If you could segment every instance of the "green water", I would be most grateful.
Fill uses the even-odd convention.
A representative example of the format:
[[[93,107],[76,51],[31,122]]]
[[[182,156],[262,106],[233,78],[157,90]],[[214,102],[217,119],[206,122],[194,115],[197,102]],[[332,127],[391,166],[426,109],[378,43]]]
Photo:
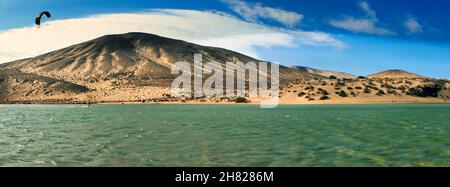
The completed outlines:
[[[257,106],[247,105],[96,105],[89,108],[81,105],[0,105],[0,166],[450,166],[450,105],[405,104],[401,105],[303,105],[281,106],[275,109],[261,109]]]

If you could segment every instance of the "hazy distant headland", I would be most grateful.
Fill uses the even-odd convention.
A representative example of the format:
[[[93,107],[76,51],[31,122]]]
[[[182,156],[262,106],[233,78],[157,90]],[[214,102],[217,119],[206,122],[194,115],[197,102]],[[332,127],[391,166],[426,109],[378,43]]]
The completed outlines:
[[[215,61],[223,64],[227,62],[256,62],[261,61],[251,57],[225,49],[198,45],[186,42],[144,33],[128,33],[119,35],[109,35],[35,57],[2,64],[0,64],[0,103],[116,103],[121,102],[144,103],[216,103],[257,102],[259,98],[209,98],[173,97],[170,90],[170,86],[176,75],[171,74],[171,67],[176,62],[183,61],[193,63],[193,54],[202,54],[205,61]],[[449,89],[450,81],[425,77],[412,73],[400,70],[390,70],[366,76],[357,76],[342,72],[326,71],[300,66],[290,67],[280,66],[280,104],[320,104],[324,103],[335,104],[363,103],[445,103],[450,97]]]

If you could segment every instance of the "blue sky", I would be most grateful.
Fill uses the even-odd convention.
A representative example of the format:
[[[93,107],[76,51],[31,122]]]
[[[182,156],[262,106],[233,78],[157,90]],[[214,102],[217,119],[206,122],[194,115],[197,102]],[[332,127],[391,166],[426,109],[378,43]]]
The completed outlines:
[[[146,12],[153,9],[172,10],[157,13],[158,18],[163,14],[174,14],[173,9],[196,10],[192,12],[176,12],[185,17],[195,19],[198,13],[223,15],[223,18],[204,20],[206,29],[225,21],[230,21],[228,27],[222,26],[218,29],[204,34],[204,31],[195,32],[186,27],[174,27],[177,33],[170,31],[167,25],[161,30],[151,30],[158,34],[207,45],[214,45],[227,48],[248,54],[264,60],[274,61],[287,65],[299,65],[322,69],[342,71],[359,75],[365,75],[388,69],[403,69],[427,76],[442,78],[450,78],[450,27],[448,23],[450,3],[446,0],[423,1],[397,0],[347,0],[343,1],[329,0],[279,0],[275,1],[265,0],[240,1],[236,0],[194,0],[190,1],[168,0],[123,0],[119,1],[107,0],[0,0],[0,62],[2,53],[6,59],[29,56],[71,43],[69,41],[43,46],[43,51],[27,52],[33,50],[21,51],[21,45],[8,45],[8,38],[20,38],[19,33],[38,32],[32,29],[34,16],[40,11],[45,10],[52,12],[53,16],[49,23],[48,29],[61,23],[52,21],[91,17],[93,15]],[[129,31],[140,31],[145,27],[141,25],[134,30],[131,26]],[[28,30],[10,32],[11,30],[28,28]],[[74,41],[85,39],[80,36],[73,40]],[[91,35],[81,32],[76,32],[81,35]],[[51,32],[49,36],[59,33]],[[240,40],[245,36],[246,41]],[[252,35],[253,28],[256,34]],[[182,34],[180,30],[187,31]],[[116,32],[125,31],[121,29]],[[194,19],[192,24],[196,24]]]

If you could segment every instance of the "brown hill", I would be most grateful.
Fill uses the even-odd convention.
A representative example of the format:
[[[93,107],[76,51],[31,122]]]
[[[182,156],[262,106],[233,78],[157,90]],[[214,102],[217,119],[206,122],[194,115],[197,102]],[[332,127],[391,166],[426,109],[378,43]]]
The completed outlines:
[[[109,35],[42,55],[33,58],[17,61],[2,66],[6,68],[15,69],[29,73],[36,73],[42,75],[67,79],[84,80],[92,78],[101,79],[116,77],[118,74],[123,75],[133,75],[138,77],[157,78],[166,78],[171,77],[170,72],[171,65],[176,62],[182,61],[193,62],[193,54],[202,54],[204,63],[213,60],[220,62],[234,61],[239,60],[243,62],[254,61],[258,61],[256,59],[228,50],[218,48],[202,46],[186,42],[143,33],[129,33],[120,35]]]
[[[402,70],[388,70],[386,71],[385,71],[373,74],[368,76],[370,78],[424,78],[424,77],[413,73]]]
[[[61,93],[46,87],[48,80],[58,81],[70,88],[78,86],[85,88],[82,92],[89,92],[85,90],[98,92],[105,97],[114,95],[125,100],[133,100],[161,96],[162,93],[151,90],[144,90],[150,87],[163,87],[167,89],[176,75],[171,75],[170,71],[173,64],[180,61],[193,63],[194,54],[202,54],[203,62],[215,61],[220,63],[241,61],[242,62],[259,62],[260,60],[232,51],[220,48],[204,46],[145,33],[129,33],[116,35],[108,35],[31,58],[16,61],[0,65],[0,79],[5,80],[1,89],[8,91],[3,91],[3,100],[32,100],[36,98],[46,98],[50,92]],[[320,76],[306,72],[302,73],[294,73],[286,67],[280,66],[280,77],[282,84],[303,77],[318,77]],[[33,89],[35,94],[11,92],[17,90],[16,86],[21,86],[11,83],[21,82],[25,75],[36,79],[34,84],[22,89]],[[139,92],[152,92],[153,94],[138,97],[136,93],[130,93],[130,98],[118,96],[132,90]],[[86,101],[86,97],[77,99]],[[65,93],[72,93],[71,88]]]
[[[43,100],[56,100],[54,101],[68,100],[70,96],[86,93],[91,90],[87,87],[72,83],[67,81],[54,78],[37,75],[38,74],[25,73],[12,69],[0,69],[0,103],[13,103],[18,101],[20,103],[25,103],[22,101]]]
[[[352,74],[340,72],[334,71],[329,71],[316,69],[308,67],[300,66],[293,66],[288,68],[292,70],[295,72],[305,74],[307,73],[321,76],[326,77],[334,76],[341,79],[345,78],[349,79],[352,78],[356,78],[356,76],[352,75]]]
[[[176,76],[170,74],[171,65],[180,61],[193,63],[194,54],[203,54],[203,62],[215,61],[220,63],[241,61],[242,62],[260,62],[256,59],[227,49],[204,46],[145,33],[128,33],[117,35],[108,35],[92,40],[32,58],[12,62],[0,65],[0,103],[32,103],[113,102],[158,102],[171,101],[186,102],[182,99],[170,97],[170,85]],[[344,99],[347,104],[365,97],[365,102],[373,100],[377,102],[395,100],[412,101],[411,96],[407,96],[408,89],[413,88],[427,82],[434,81],[423,78],[415,80],[376,80],[356,78],[352,75],[340,72],[326,71],[301,66],[291,67],[280,66],[281,101],[288,103],[328,102],[328,100],[339,103]],[[386,77],[407,79],[419,77],[418,75],[399,70],[391,70],[369,76],[382,78]],[[342,97],[340,91],[345,91],[350,97]],[[335,75],[338,79],[329,79],[330,75]],[[448,82],[444,82],[444,87],[448,88]],[[377,92],[384,91],[386,95]],[[226,100],[219,100],[226,102],[231,100]]]

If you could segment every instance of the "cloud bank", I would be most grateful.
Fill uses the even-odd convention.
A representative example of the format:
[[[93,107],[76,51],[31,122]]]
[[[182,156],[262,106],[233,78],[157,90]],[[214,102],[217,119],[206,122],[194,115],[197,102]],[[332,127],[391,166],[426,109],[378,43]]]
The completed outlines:
[[[258,58],[257,47],[294,47],[300,45],[310,45],[327,46],[340,48],[345,45],[339,40],[326,33],[297,31],[280,29],[254,23],[250,23],[225,14],[206,11],[163,9],[155,9],[137,13],[105,14],[97,15],[81,18],[49,21],[44,23],[39,30],[33,26],[8,30],[0,32],[0,63],[31,57],[109,34],[118,34],[130,32],[144,32],[206,45],[226,48]]]
[[[342,29],[357,33],[363,33],[379,35],[391,35],[395,34],[395,33],[386,29],[377,27],[377,24],[379,21],[374,10],[372,10],[367,2],[363,1],[359,5],[361,9],[365,12],[366,16],[365,18],[357,18],[349,16],[347,16],[343,19],[337,20],[331,20],[329,23],[331,26]]]
[[[246,20],[251,22],[258,23],[260,19],[266,19],[276,21],[286,26],[292,27],[298,24],[304,16],[295,12],[287,11],[270,7],[266,7],[259,3],[253,4],[247,3],[243,1],[237,0],[224,0],[225,3],[229,4],[231,9],[235,12],[241,16]]]

